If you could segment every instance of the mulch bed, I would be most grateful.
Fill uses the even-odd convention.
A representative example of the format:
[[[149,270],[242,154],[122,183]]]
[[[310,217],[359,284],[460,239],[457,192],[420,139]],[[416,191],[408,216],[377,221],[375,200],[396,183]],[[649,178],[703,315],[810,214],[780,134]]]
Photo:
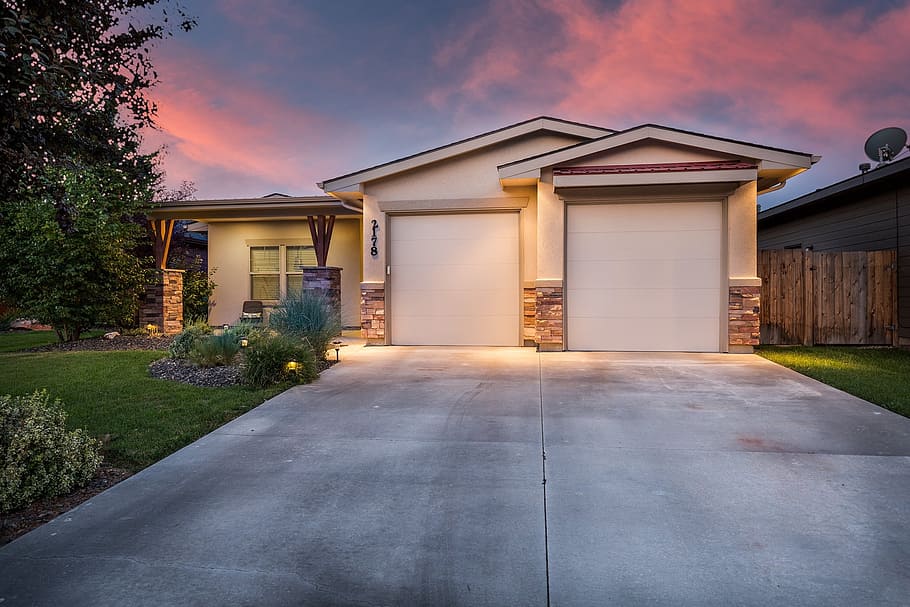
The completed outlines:
[[[136,350],[166,350],[172,341],[172,337],[125,336],[121,335],[111,339],[106,339],[102,337],[85,339],[69,342],[50,344],[28,349],[23,351],[30,352],[75,351],[113,351]]]
[[[163,358],[149,364],[149,372],[152,377],[185,383],[203,387],[215,387],[230,386],[240,384],[242,380],[242,367],[238,365],[224,366],[209,368],[199,367],[186,360]]]
[[[85,486],[69,494],[52,498],[47,498],[36,501],[22,509],[5,515],[0,515],[0,545],[3,545],[59,516],[132,475],[130,471],[102,464],[94,478]]]

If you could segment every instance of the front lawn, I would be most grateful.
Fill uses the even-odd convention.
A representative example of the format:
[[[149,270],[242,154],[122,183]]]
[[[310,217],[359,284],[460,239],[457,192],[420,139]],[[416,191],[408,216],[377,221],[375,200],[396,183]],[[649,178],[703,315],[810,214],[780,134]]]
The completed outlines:
[[[67,426],[82,429],[106,442],[103,451],[105,460],[116,466],[136,471],[157,461],[259,404],[281,391],[283,387],[254,390],[242,387],[205,388],[151,378],[146,369],[150,362],[166,355],[161,351],[54,352],[0,354],[0,394],[26,394],[45,387],[53,398],[60,398],[68,415]],[[12,334],[0,337],[0,347],[4,347]]]
[[[47,331],[11,331],[0,333],[0,353],[19,351],[46,345],[57,343],[58,339],[56,332],[49,330]],[[82,338],[97,337],[105,332],[98,330],[94,330],[83,334]]]
[[[757,354],[805,375],[910,418],[910,351],[887,348],[828,347],[779,347],[765,346],[757,349]]]

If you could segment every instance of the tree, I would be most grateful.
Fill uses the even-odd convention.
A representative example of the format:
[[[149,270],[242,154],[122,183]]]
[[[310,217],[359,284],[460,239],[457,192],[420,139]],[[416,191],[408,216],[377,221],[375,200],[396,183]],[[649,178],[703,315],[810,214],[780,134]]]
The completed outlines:
[[[155,107],[147,93],[158,79],[149,57],[151,44],[171,35],[174,14],[179,28],[187,31],[196,25],[181,8],[159,0],[1,0],[0,5],[0,153],[0,255],[5,271],[0,277],[0,297],[29,314],[58,326],[61,339],[76,339],[80,330],[103,318],[124,317],[134,305],[138,260],[133,253],[141,230],[135,222],[149,206],[158,181],[154,155],[140,153],[141,130],[154,124]]]
[[[0,10],[0,125],[0,200],[8,204],[24,192],[44,185],[43,169],[63,165],[72,167],[77,163],[133,169],[141,140],[140,129],[153,125],[156,108],[146,93],[158,81],[149,56],[151,44],[172,34],[167,8],[161,8],[161,23],[155,22],[152,10],[161,0],[3,0]],[[188,31],[196,24],[178,5],[176,11],[180,28]],[[57,208],[61,225],[66,223],[66,207]],[[153,21],[141,24],[143,15]]]
[[[139,297],[149,277],[146,263],[134,254],[137,242],[144,234],[143,227],[129,220],[135,210],[148,204],[151,188],[146,184],[146,197],[141,197],[142,187],[123,172],[105,167],[84,167],[79,171],[50,169],[47,178],[60,186],[59,199],[68,208],[69,220],[65,229],[58,223],[53,204],[42,194],[23,200],[8,211],[0,247],[0,266],[5,267],[4,295],[40,321],[53,325],[62,342],[76,340],[84,330],[98,323],[130,326],[135,318]]]

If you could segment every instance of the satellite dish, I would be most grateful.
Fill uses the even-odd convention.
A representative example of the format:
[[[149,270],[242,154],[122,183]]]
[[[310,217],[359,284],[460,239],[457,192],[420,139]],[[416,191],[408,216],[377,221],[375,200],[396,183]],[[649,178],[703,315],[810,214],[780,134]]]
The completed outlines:
[[[902,129],[898,127],[888,127],[879,130],[872,134],[867,140],[864,147],[866,155],[872,160],[882,164],[889,162],[902,151],[907,143],[907,133]]]

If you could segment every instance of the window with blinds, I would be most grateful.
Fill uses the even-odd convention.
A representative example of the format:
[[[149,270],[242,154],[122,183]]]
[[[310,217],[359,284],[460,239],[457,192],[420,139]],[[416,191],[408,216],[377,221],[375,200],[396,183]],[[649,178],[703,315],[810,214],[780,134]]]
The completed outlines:
[[[280,258],[278,246],[263,246],[261,247],[250,247],[250,260],[251,300],[276,300],[280,298]]]
[[[299,297],[302,287],[302,268],[308,266],[316,266],[317,262],[314,247],[310,246],[286,246],[286,286],[288,297]]]
[[[302,288],[302,268],[317,265],[314,247],[310,245],[297,245],[289,246],[282,245],[278,246],[250,246],[250,300],[280,300],[283,290],[290,297],[299,296]]]

